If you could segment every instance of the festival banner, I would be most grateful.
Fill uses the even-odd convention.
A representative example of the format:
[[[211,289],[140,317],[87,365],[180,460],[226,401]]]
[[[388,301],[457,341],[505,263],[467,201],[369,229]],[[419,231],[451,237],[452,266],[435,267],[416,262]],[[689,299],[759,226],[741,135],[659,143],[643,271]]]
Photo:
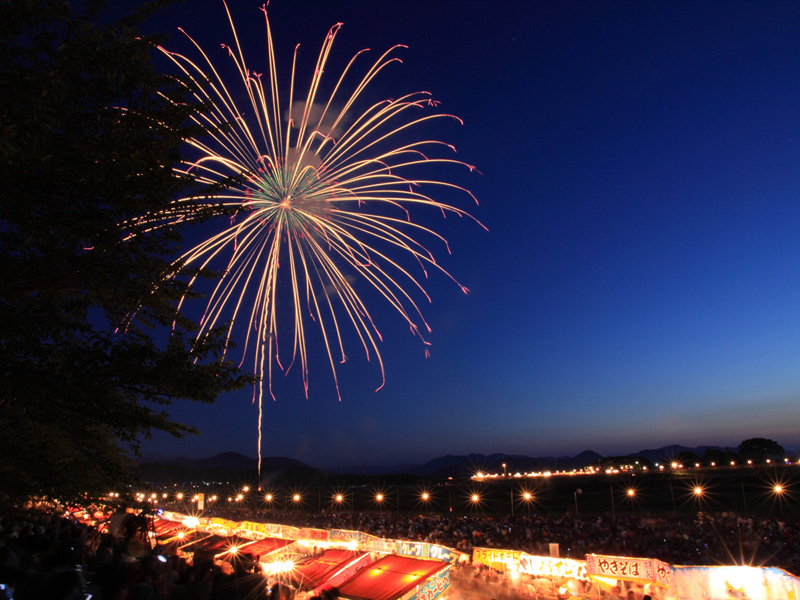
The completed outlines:
[[[326,530],[311,528],[301,528],[299,531],[299,539],[307,540],[322,541],[328,540],[328,531]]]
[[[636,580],[655,581],[655,573],[651,559],[609,556],[591,554],[587,556],[586,568],[589,575],[599,576],[624,580]]]
[[[256,534],[264,537],[268,537],[268,528],[267,524],[263,523],[249,522],[241,522],[239,525],[240,531],[248,533]]]
[[[518,568],[519,572],[536,576],[555,577],[559,577],[587,581],[588,579],[586,566],[585,562],[571,559],[536,556],[522,553],[519,557]]]
[[[355,531],[347,530],[334,529],[332,530],[328,530],[328,539],[331,541],[335,541],[348,543],[354,541],[360,544],[368,538],[367,534]]]
[[[396,552],[396,541],[370,536],[368,537],[370,538],[363,541],[360,546],[363,549],[370,552],[374,552],[382,554],[391,554]]]
[[[473,563],[484,565],[499,571],[510,571],[517,570],[521,553],[518,551],[495,549],[481,548],[473,548]]]
[[[429,558],[443,561],[453,563],[457,562],[458,558],[458,554],[457,552],[446,547],[433,544],[429,544]]]
[[[418,558],[428,558],[428,544],[423,542],[419,542],[397,541],[396,552],[398,555]]]
[[[301,539],[300,532],[300,528],[288,525],[277,525],[278,529],[278,536],[284,539],[298,540]]]
[[[425,584],[420,587],[415,591],[411,592],[410,595],[405,596],[403,600],[433,600],[442,594],[450,586],[450,566],[447,566],[432,577],[427,580]]]
[[[653,566],[653,579],[657,584],[674,589],[676,586],[673,568],[669,564],[656,559],[650,559]]]
[[[220,529],[225,531],[225,533],[232,532],[238,529],[238,523],[233,521],[217,517],[212,517],[209,524],[209,527]]]

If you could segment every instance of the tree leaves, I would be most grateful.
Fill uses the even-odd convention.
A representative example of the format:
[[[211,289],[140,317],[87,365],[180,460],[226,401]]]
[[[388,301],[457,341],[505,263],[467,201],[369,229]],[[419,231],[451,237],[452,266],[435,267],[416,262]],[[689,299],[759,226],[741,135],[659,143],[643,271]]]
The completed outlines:
[[[186,292],[185,280],[167,278],[182,235],[177,228],[147,231],[135,221],[140,215],[166,209],[174,198],[204,193],[173,172],[172,165],[180,158],[183,140],[197,132],[187,117],[197,110],[186,84],[156,72],[152,63],[153,41],[137,32],[139,15],[105,27],[98,24],[95,4],[82,14],[73,12],[68,3],[51,0],[14,0],[0,4],[0,254],[0,372],[4,379],[0,392],[0,476],[8,496],[101,494],[130,476],[128,452],[138,450],[139,440],[157,430],[181,436],[194,431],[173,421],[165,409],[177,398],[212,403],[218,395],[253,381],[224,359],[226,341],[217,331],[196,342],[191,321],[175,313],[175,300]],[[199,204],[188,210],[214,210]]]

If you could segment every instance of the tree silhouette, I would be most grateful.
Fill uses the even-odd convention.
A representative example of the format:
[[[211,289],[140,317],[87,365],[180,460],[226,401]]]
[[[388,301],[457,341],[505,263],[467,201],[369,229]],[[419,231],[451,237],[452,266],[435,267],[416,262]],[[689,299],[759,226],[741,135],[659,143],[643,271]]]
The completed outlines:
[[[738,447],[738,454],[741,459],[762,462],[768,458],[782,458],[785,454],[784,448],[775,441],[764,438],[751,438],[741,442]]]
[[[248,382],[234,365],[221,360],[225,346],[221,335],[194,342],[191,321],[175,314],[174,301],[186,289],[181,281],[164,282],[181,236],[176,229],[143,234],[145,226],[134,220],[139,215],[167,207],[173,198],[193,193],[172,169],[188,134],[187,115],[196,109],[182,85],[155,72],[151,60],[154,41],[138,32],[144,13],[107,26],[98,25],[99,1],[77,14],[68,3],[52,0],[14,0],[0,3],[0,268],[0,366],[4,380],[0,393],[0,498],[26,497],[30,494],[66,497],[102,494],[130,478],[128,453],[138,451],[140,440],[158,430],[181,436],[194,430],[173,421],[165,409],[177,398],[213,403],[218,395]]]

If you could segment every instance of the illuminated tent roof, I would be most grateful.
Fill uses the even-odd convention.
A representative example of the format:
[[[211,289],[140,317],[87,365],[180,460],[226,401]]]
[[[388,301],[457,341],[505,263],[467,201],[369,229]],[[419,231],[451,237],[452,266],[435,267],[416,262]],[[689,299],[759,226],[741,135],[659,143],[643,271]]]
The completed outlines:
[[[197,552],[201,550],[208,553],[218,554],[228,551],[233,547],[240,548],[250,542],[247,539],[236,536],[226,536],[212,535],[208,537],[200,540],[199,539],[193,551]]]
[[[290,575],[291,584],[297,587],[301,586],[305,589],[313,589],[325,582],[331,576],[354,560],[365,554],[365,552],[337,549],[331,549],[318,556],[311,557],[295,563]]]
[[[339,587],[340,596],[353,600],[394,600],[403,596],[418,585],[422,585],[427,579],[448,566],[445,562],[433,560],[426,560],[390,555],[377,561],[361,571]]]
[[[206,550],[212,550],[206,546],[211,546],[222,543],[227,539],[226,537],[200,532],[196,532],[196,534],[187,542],[180,545],[179,549],[183,552],[196,552],[201,549]]]
[[[172,545],[181,546],[186,545],[194,541],[207,537],[207,533],[191,529],[183,530],[174,531],[164,536],[157,536],[159,543],[163,545]]]
[[[284,547],[295,542],[293,540],[289,540],[276,538],[266,538],[252,542],[248,541],[239,546],[239,551],[242,553],[248,553],[256,557],[264,556],[276,550]]]
[[[153,526],[158,540],[174,537],[180,531],[189,531],[182,523],[163,519],[154,519]]]

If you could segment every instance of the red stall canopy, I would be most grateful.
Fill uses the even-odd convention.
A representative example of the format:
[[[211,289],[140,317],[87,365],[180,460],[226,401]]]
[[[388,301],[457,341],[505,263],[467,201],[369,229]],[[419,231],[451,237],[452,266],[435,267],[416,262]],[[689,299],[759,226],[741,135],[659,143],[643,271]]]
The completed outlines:
[[[248,553],[255,557],[260,557],[269,554],[274,551],[290,544],[294,543],[294,540],[290,540],[275,538],[265,538],[253,542],[249,542],[242,545],[238,548],[240,553]]]
[[[166,520],[158,518],[154,520],[153,525],[156,535],[158,539],[166,538],[176,536],[178,531],[185,531],[189,530],[180,522]]]
[[[200,541],[197,547],[194,551],[202,550],[208,553],[218,554],[229,551],[234,547],[238,549],[249,542],[247,539],[236,536],[229,536],[225,537],[216,535],[213,535]]]
[[[448,567],[446,563],[434,560],[427,560],[391,555],[377,561],[361,571],[355,576],[339,586],[340,596],[356,600],[394,600],[401,597],[441,570]]]
[[[216,535],[203,532],[198,532],[196,536],[194,536],[189,540],[179,544],[179,549],[183,552],[195,552],[203,548],[207,545],[220,543],[220,541],[224,541],[226,538]]]
[[[332,549],[319,556],[310,557],[295,563],[290,575],[291,582],[296,588],[301,586],[305,589],[313,589],[322,584],[330,577],[348,564],[365,554],[365,552],[336,549]]]

